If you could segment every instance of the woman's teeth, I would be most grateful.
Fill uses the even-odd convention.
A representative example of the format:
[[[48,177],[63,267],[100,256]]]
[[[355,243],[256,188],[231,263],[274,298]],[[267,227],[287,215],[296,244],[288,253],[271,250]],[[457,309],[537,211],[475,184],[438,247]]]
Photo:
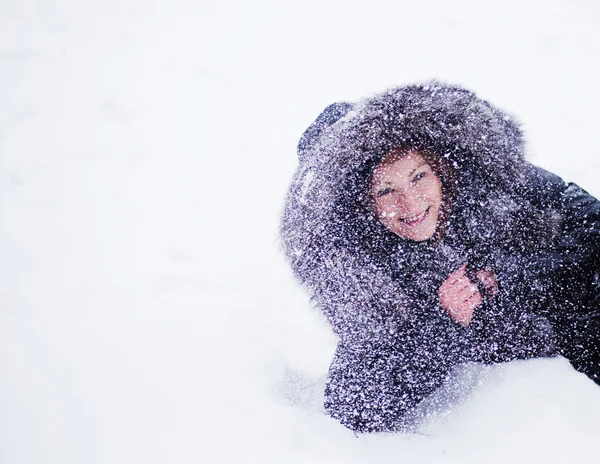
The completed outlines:
[[[425,218],[429,211],[428,207],[424,212],[417,216],[414,216],[406,218],[399,218],[402,222],[409,223],[413,223],[418,222]]]

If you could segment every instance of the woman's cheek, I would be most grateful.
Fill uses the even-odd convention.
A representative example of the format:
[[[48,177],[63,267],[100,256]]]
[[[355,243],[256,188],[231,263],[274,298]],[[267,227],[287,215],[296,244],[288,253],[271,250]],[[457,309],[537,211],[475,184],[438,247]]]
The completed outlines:
[[[389,220],[397,215],[396,206],[391,202],[383,201],[379,203],[378,212],[378,216],[383,220]]]

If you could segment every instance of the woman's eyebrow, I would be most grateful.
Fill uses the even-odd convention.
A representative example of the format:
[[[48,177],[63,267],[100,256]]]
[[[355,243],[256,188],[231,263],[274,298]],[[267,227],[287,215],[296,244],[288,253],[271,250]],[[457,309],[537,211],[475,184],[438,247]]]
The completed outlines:
[[[423,161],[422,163],[418,165],[415,169],[411,171],[408,177],[412,176],[413,173],[422,166],[428,164],[427,161]]]
[[[407,177],[409,177],[410,178],[415,171],[424,165],[426,165],[429,163],[425,160],[412,170]],[[392,182],[386,180],[382,180],[384,181],[378,182],[378,185],[392,185]]]

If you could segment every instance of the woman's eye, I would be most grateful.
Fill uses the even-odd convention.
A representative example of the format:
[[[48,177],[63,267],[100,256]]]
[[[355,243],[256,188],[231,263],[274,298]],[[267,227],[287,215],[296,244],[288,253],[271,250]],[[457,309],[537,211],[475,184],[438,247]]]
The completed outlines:
[[[426,172],[422,172],[418,174],[413,178],[413,182],[416,182],[421,179],[425,177],[426,177],[427,173]]]
[[[392,192],[392,189],[390,188],[384,188],[386,189],[382,189],[377,192],[377,196],[378,198],[388,194]]]

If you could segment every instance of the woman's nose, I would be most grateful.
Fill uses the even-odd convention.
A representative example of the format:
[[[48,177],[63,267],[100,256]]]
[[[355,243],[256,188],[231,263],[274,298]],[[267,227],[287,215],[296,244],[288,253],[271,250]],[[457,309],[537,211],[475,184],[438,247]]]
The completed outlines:
[[[412,189],[409,188],[400,195],[399,195],[397,200],[397,204],[398,208],[407,212],[414,212],[418,207],[422,201],[421,195],[420,195]]]

